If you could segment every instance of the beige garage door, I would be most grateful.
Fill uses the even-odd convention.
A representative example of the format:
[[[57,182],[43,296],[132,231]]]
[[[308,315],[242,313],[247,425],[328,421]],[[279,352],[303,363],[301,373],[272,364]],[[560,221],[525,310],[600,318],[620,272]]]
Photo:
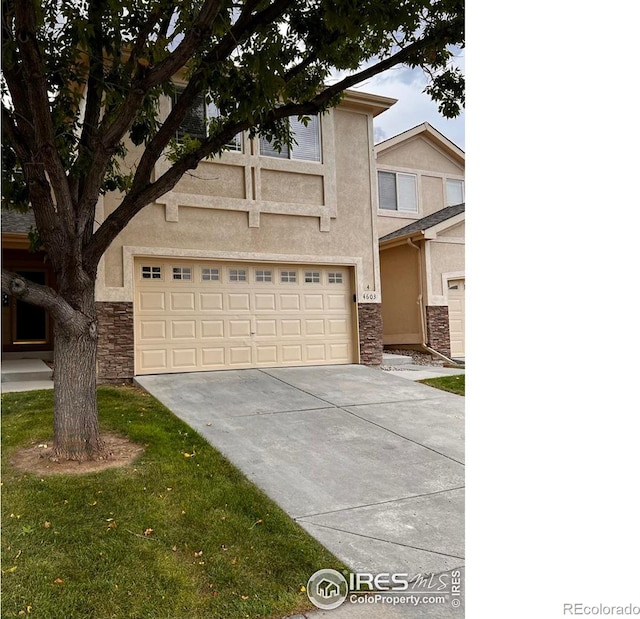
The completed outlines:
[[[457,358],[465,356],[465,279],[457,279],[448,281],[448,304],[450,331],[451,351],[451,356]]]
[[[351,268],[340,267],[207,262],[158,259],[135,259],[135,355],[136,375],[263,367],[352,363],[357,361],[354,356],[354,330]]]

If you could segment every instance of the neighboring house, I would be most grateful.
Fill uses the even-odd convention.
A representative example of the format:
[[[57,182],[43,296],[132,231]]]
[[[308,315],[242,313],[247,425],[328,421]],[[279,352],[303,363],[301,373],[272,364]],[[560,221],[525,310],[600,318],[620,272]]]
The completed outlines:
[[[464,300],[465,280],[464,260],[465,244],[464,152],[428,124],[424,123],[375,146],[379,194],[378,222],[381,277],[383,303],[382,307],[384,344],[388,346],[422,347],[426,345],[447,356],[457,359],[465,356]]]
[[[307,127],[292,118],[297,145],[278,154],[267,141],[239,135],[223,155],[203,162],[170,192],[138,214],[107,250],[100,264],[96,291],[99,321],[98,376],[103,381],[125,380],[135,375],[244,368],[351,363],[380,364],[382,352],[381,301],[376,214],[377,195],[372,119],[395,103],[394,99],[349,91],[340,106],[319,117],[313,117]],[[203,118],[216,113],[204,105],[195,107],[185,123],[185,131],[192,135],[204,130]],[[118,195],[108,194],[98,203],[97,225],[120,203]],[[125,165],[135,165],[135,148],[127,156]],[[172,102],[167,97],[163,103],[166,114]]]

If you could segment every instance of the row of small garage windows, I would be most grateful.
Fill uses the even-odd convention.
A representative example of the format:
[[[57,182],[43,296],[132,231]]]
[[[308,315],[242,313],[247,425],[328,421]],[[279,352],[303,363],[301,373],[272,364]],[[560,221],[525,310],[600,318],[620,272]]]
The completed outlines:
[[[152,266],[142,265],[141,270],[141,279],[163,280],[162,266]],[[201,282],[216,282],[222,279],[222,268],[200,268]],[[172,279],[178,281],[193,281],[192,267],[172,267]],[[229,268],[227,272],[227,281],[232,282],[248,282],[248,269]],[[254,281],[258,283],[274,283],[274,274],[272,270],[254,269]],[[280,283],[298,283],[298,270],[279,270]],[[322,273],[318,271],[304,271],[304,275],[301,281],[307,284],[322,284]],[[343,284],[343,272],[331,272],[326,273],[328,284]]]

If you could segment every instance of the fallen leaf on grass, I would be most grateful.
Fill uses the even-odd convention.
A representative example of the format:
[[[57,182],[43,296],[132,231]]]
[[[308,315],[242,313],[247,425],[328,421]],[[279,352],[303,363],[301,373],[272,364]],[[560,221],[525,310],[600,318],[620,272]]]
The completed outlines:
[[[48,528],[47,529],[51,527],[51,522],[47,521],[45,521],[44,524],[44,528]]]
[[[249,596],[243,595],[241,597],[242,600],[246,600],[249,599]]]
[[[146,530],[145,528],[144,535],[147,536],[148,536],[152,534],[154,530],[151,528],[147,528]]]
[[[64,582],[63,579],[57,578],[53,581],[55,585],[56,584],[62,584]]]

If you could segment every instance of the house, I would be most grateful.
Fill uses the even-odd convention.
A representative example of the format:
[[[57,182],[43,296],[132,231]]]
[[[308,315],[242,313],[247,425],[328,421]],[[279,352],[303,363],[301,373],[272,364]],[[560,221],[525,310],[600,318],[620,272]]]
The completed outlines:
[[[465,357],[464,301],[465,279],[465,195],[464,180],[465,156],[463,151],[426,122],[375,146],[379,194],[378,223],[382,295],[383,337],[384,345],[412,348],[428,347],[447,357],[458,359]]]
[[[377,184],[374,155],[373,118],[395,104],[395,99],[349,91],[340,105],[305,125],[290,118],[297,144],[278,153],[267,141],[239,134],[222,155],[205,161],[166,195],[140,212],[107,250],[99,266],[96,294],[99,323],[98,375],[101,381],[118,381],[145,374],[286,366],[353,363],[380,364],[382,353],[380,275],[377,245]],[[203,105],[187,116],[185,129],[191,136],[204,129],[204,117],[216,112]],[[110,192],[99,201],[96,226],[119,204],[120,196]],[[15,270],[27,269],[26,228],[11,233],[24,247],[12,265]],[[3,332],[3,351],[27,346],[23,341]],[[135,166],[136,150],[131,149],[123,165]],[[171,101],[168,97],[162,103],[165,115],[170,110]],[[169,164],[158,164],[157,175]]]

